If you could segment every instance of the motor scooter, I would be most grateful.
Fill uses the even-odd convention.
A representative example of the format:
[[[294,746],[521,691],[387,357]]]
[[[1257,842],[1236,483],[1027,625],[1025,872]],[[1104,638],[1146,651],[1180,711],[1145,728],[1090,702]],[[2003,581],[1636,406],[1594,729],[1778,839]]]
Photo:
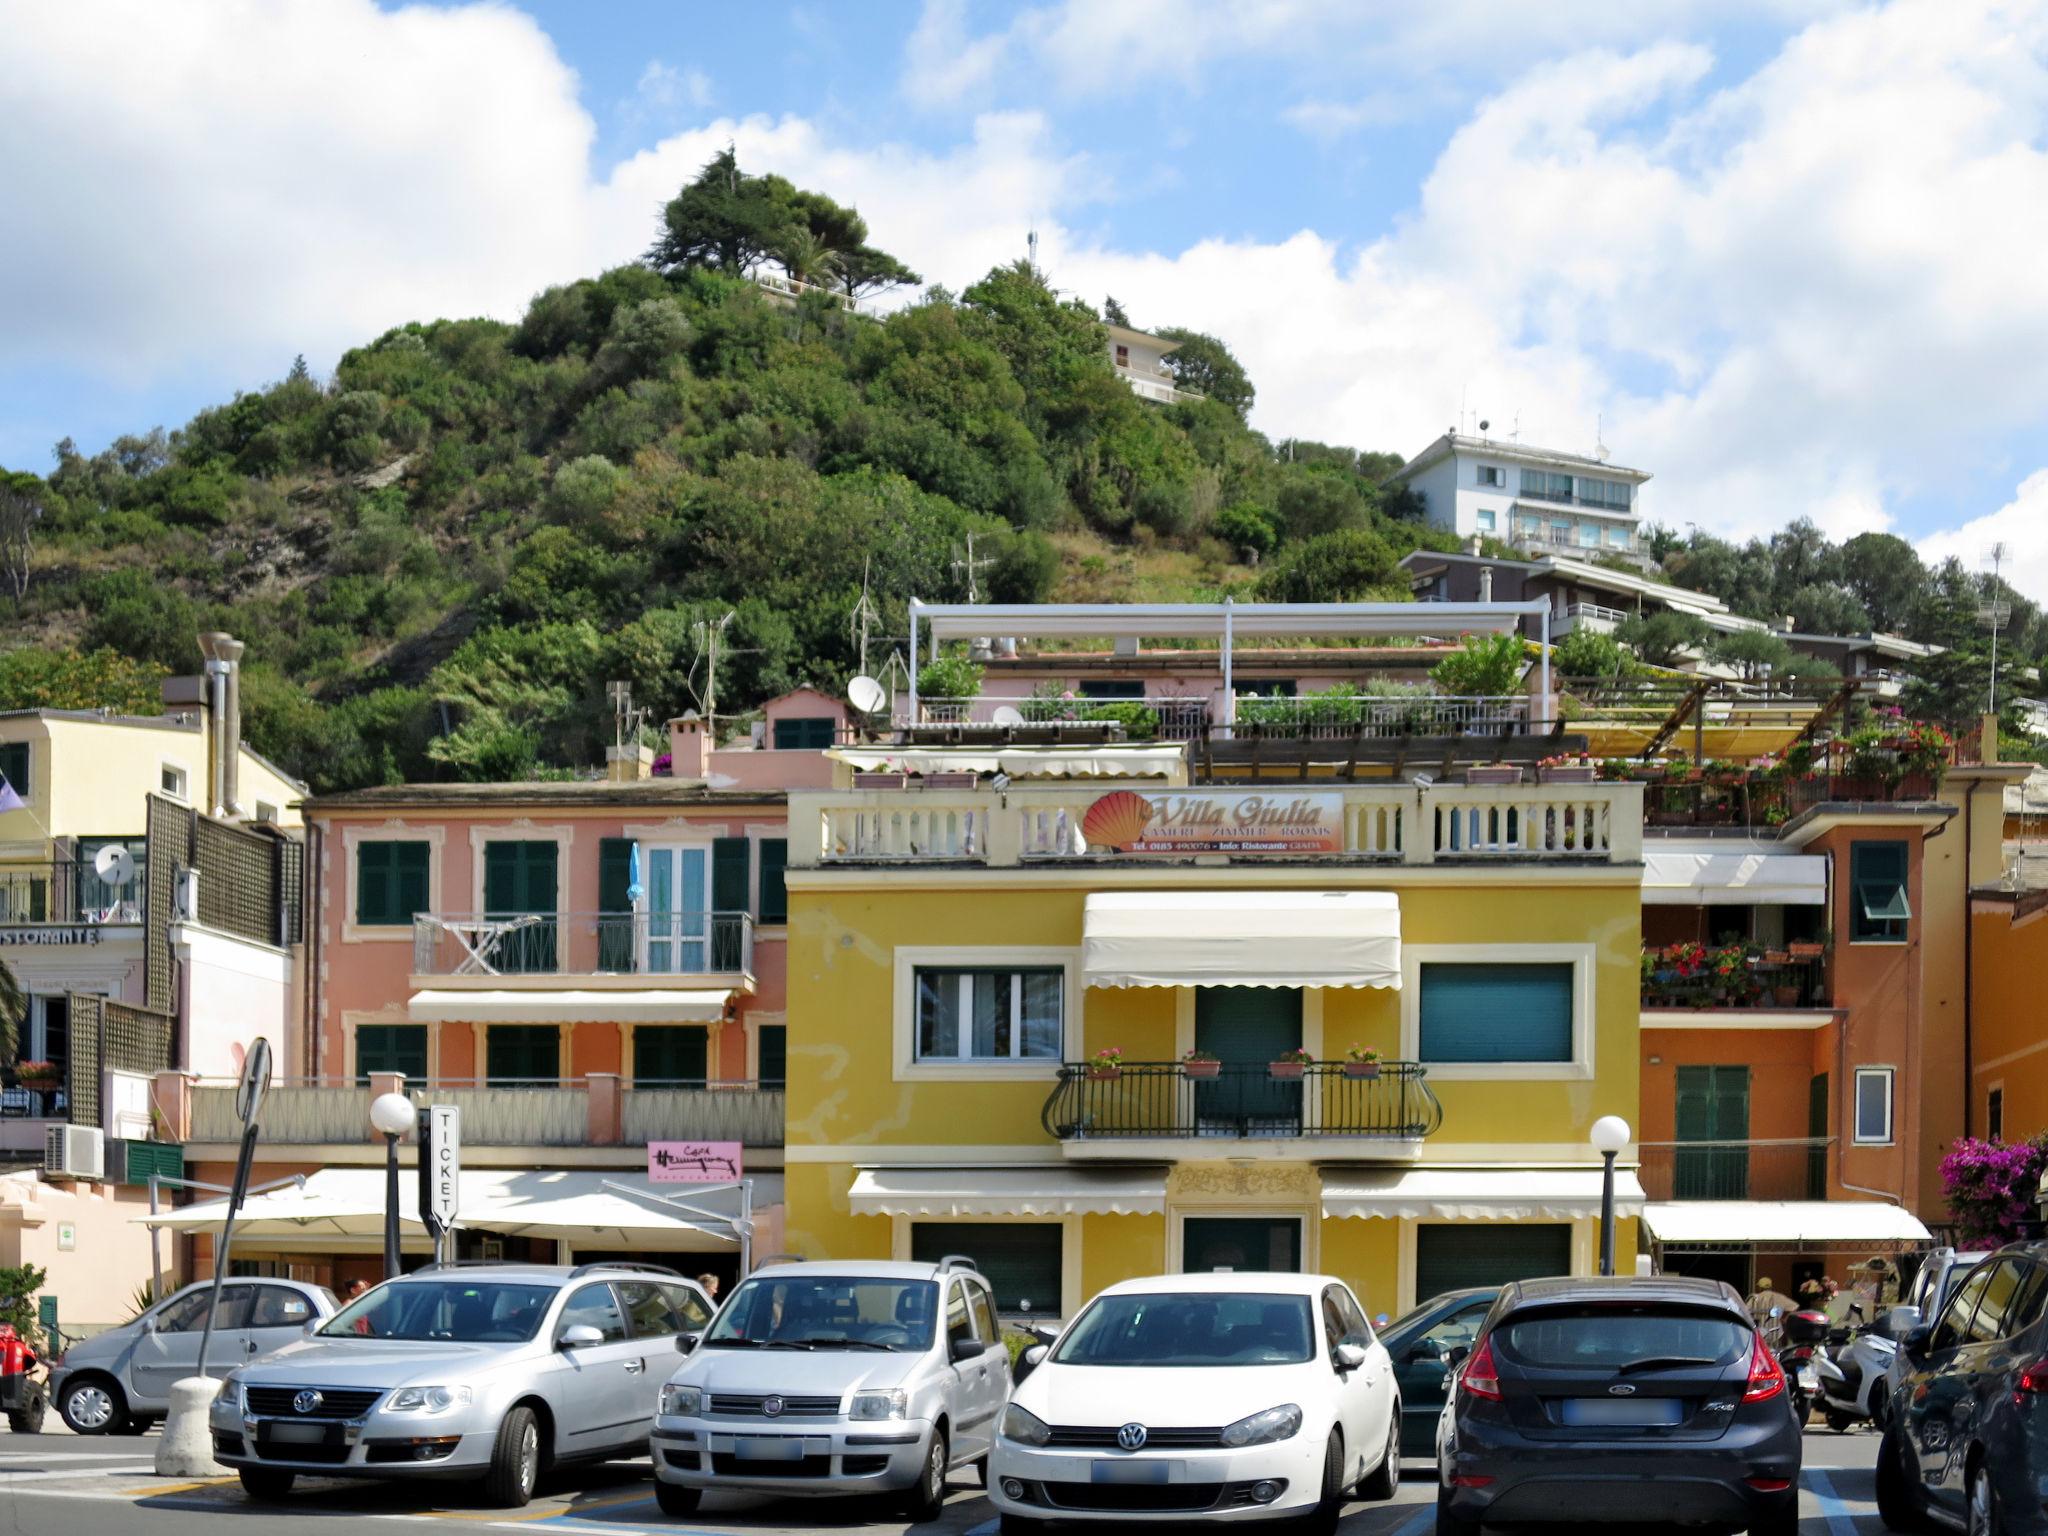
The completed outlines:
[[[4,1411],[10,1428],[15,1433],[40,1433],[48,1403],[47,1388],[48,1372],[37,1352],[10,1324],[0,1322],[0,1411]]]
[[[1821,1383],[1817,1373],[1820,1357],[1820,1347],[1827,1335],[1828,1321],[1824,1313],[1807,1309],[1784,1314],[1781,1309],[1773,1309],[1773,1316],[1779,1322],[1782,1341],[1778,1351],[1778,1360],[1787,1382],[1796,1421],[1803,1427],[1809,1420],[1813,1405],[1820,1395]]]
[[[1838,1327],[1830,1338],[1839,1347],[1816,1358],[1815,1370],[1820,1390],[1818,1405],[1830,1430],[1841,1434],[1856,1424],[1867,1421],[1881,1429],[1889,1406],[1887,1375],[1898,1349],[1896,1341],[1871,1325],[1852,1330]]]

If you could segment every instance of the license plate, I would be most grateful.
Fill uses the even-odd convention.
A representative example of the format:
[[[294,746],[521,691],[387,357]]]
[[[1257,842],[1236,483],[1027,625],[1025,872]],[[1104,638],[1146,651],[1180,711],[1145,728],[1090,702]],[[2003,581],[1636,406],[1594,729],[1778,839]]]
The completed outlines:
[[[267,1440],[278,1443],[301,1444],[324,1444],[329,1434],[329,1426],[316,1423],[278,1422],[268,1426]]]
[[[740,1459],[759,1461],[790,1462],[802,1460],[806,1451],[802,1439],[780,1437],[738,1437],[734,1443],[734,1455]]]
[[[1092,1482],[1100,1484],[1165,1484],[1173,1481],[1178,1463],[1160,1460],[1098,1460],[1092,1463]]]
[[[1798,1377],[1800,1387],[1803,1392],[1810,1394],[1818,1394],[1818,1382],[1816,1373],[1810,1368],[1805,1368],[1800,1370]]]
[[[1566,1399],[1562,1406],[1562,1420],[1567,1426],[1671,1426],[1679,1424],[1682,1418],[1682,1402],[1676,1398],[1655,1398],[1633,1399],[1602,1398],[1598,1399]]]

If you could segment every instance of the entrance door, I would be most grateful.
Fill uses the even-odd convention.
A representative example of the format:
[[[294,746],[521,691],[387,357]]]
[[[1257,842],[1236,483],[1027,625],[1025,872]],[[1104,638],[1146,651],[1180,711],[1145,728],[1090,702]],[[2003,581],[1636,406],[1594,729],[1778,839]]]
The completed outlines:
[[[555,1025],[499,1025],[488,1027],[486,1047],[487,1083],[494,1086],[557,1082],[562,1075],[560,1027]]]
[[[1244,1136],[1299,1135],[1304,1091],[1300,1082],[1274,1081],[1266,1069],[1283,1053],[1302,1045],[1301,992],[1298,988],[1223,987],[1198,989],[1196,997],[1195,1047],[1215,1055],[1223,1065],[1219,1077],[1194,1084],[1198,1134]]]
[[[1811,1143],[1807,1155],[1805,1199],[1815,1201],[1826,1200],[1828,1179],[1826,1142],[1829,1124],[1829,1075],[1824,1072],[1811,1077],[1809,1087],[1809,1115],[1808,1136]]]
[[[1680,1143],[1701,1142],[1722,1144],[1692,1148],[1681,1145],[1676,1151],[1674,1199],[1744,1199],[1749,1193],[1748,1133],[1749,1069],[1745,1066],[1695,1065],[1676,1068],[1676,1137]]]
[[[1183,1272],[1299,1272],[1301,1265],[1301,1221],[1297,1218],[1188,1217],[1183,1220]]]
[[[633,1032],[633,1072],[636,1086],[702,1087],[707,1079],[707,1030],[701,1025],[638,1025]]]
[[[707,891],[707,850],[701,846],[657,846],[647,849],[647,920],[644,940],[643,969],[658,973],[700,973],[708,970]]]
[[[490,953],[491,962],[501,973],[547,973],[557,969],[558,851],[556,843],[536,841],[492,841],[485,848],[484,902],[488,918],[499,921],[532,914],[540,921],[510,929],[499,938]]]

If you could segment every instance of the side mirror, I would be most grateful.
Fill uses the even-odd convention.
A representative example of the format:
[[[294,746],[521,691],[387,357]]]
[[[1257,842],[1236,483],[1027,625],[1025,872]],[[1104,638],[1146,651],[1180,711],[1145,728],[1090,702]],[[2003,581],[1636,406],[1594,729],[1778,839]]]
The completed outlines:
[[[566,1350],[594,1346],[603,1343],[604,1337],[600,1330],[590,1325],[578,1324],[565,1328],[558,1341],[558,1348]]]
[[[676,1336],[676,1346],[679,1354],[688,1354],[693,1352],[700,1342],[702,1335],[695,1333],[681,1333]]]
[[[1049,1356],[1050,1349],[1048,1345],[1041,1343],[1030,1346],[1021,1352],[1013,1368],[1013,1382],[1020,1383]]]
[[[316,1333],[325,1322],[325,1318],[316,1316],[308,1319],[304,1325],[302,1331],[305,1335],[310,1336]]]
[[[1332,1363],[1338,1372],[1347,1374],[1363,1367],[1367,1359],[1367,1351],[1363,1347],[1353,1343],[1345,1342],[1337,1345],[1332,1352]]]
[[[961,1337],[952,1339],[949,1348],[949,1358],[954,1364],[979,1359],[984,1352],[984,1347],[980,1341],[972,1337]]]
[[[1445,1358],[1443,1347],[1434,1340],[1425,1338],[1418,1340],[1405,1351],[1402,1357],[1402,1363],[1409,1364],[1428,1362],[1442,1362]]]
[[[1897,1306],[1885,1313],[1875,1326],[1879,1332],[1897,1342],[1902,1342],[1913,1333],[1924,1329],[1924,1314],[1920,1308],[1912,1306]]]

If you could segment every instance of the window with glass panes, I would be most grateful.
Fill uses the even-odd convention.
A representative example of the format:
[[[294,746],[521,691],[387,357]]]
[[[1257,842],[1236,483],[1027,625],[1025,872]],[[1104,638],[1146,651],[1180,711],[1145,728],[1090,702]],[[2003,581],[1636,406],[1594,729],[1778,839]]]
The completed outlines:
[[[0,775],[4,775],[7,783],[25,800],[31,795],[30,766],[30,744],[26,742],[0,743]]]
[[[757,1028],[757,1072],[758,1086],[763,1089],[780,1090],[786,1086],[786,1025],[764,1025]]]
[[[1573,484],[1571,475],[1523,469],[1519,473],[1519,489],[1523,495],[1551,501],[1571,501]]]
[[[428,1049],[427,1026],[415,1024],[362,1024],[355,1027],[357,1083],[366,1087],[371,1073],[401,1073],[410,1081],[424,1081],[428,1074]]]
[[[1907,937],[1911,912],[1907,897],[1908,873],[1908,848],[1904,841],[1860,840],[1851,845],[1850,922],[1851,942],[1903,942]]]
[[[362,926],[409,926],[416,914],[429,908],[430,845],[425,841],[370,839],[357,844],[356,861],[357,886],[356,923]]]
[[[1061,968],[983,969],[920,967],[916,971],[916,1056],[919,1061],[1059,1059],[1060,1055],[1064,973]]]

